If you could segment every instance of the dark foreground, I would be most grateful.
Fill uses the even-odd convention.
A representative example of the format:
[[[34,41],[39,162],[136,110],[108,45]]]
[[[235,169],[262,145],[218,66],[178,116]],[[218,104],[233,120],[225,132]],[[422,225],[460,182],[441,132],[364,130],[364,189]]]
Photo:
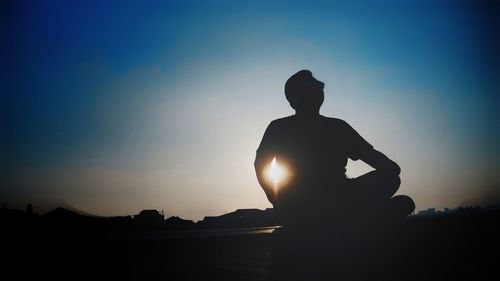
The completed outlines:
[[[373,229],[364,233],[356,233],[339,231],[331,235],[316,235],[314,230],[305,230],[303,235],[291,236],[285,229],[256,231],[229,231],[137,232],[114,230],[102,228],[96,229],[25,222],[21,223],[3,222],[6,227],[2,229],[2,276],[15,276],[19,280],[35,278],[42,280],[64,279],[161,280],[495,280],[499,275],[500,247],[500,212],[407,218],[401,225],[390,230]]]

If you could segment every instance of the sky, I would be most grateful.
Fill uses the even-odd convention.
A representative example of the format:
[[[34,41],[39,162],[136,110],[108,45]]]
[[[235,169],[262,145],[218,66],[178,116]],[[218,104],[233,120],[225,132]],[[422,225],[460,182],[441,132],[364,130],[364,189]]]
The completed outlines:
[[[256,149],[269,122],[294,113],[286,101],[283,90],[286,79],[299,70],[308,69],[325,84],[325,100],[320,114],[344,119],[376,148],[400,164],[402,183],[398,193],[412,196],[418,209],[453,207],[464,205],[500,203],[500,160],[499,75],[498,8],[489,1],[408,1],[346,2],[324,1],[15,1],[3,1],[1,5],[1,52],[0,203],[21,209],[30,201],[40,214],[60,205],[103,216],[136,214],[143,209],[163,209],[166,215],[196,220],[233,211],[239,208],[271,208],[256,179],[253,164]],[[364,163],[349,161],[348,176],[358,176],[370,169]]]

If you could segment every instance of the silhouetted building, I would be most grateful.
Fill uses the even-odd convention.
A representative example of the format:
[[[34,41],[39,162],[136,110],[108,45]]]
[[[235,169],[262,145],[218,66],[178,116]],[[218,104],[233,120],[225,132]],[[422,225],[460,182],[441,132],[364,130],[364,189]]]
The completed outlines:
[[[467,207],[459,207],[457,210],[458,213],[461,214],[469,214],[480,213],[482,212],[482,208],[478,206],[473,206],[475,207],[469,206]]]
[[[496,210],[500,209],[498,204],[492,204],[487,206],[487,210]]]
[[[31,214],[33,213],[33,207],[31,203],[29,203],[26,208],[26,213]]]
[[[150,210],[142,210],[139,214],[134,216],[134,220],[136,224],[142,227],[158,227],[163,225],[164,223],[164,215],[159,213],[157,210],[153,209],[148,209]]]
[[[426,210],[422,210],[418,212],[418,215],[432,215],[436,214],[436,212],[435,208],[430,208]]]

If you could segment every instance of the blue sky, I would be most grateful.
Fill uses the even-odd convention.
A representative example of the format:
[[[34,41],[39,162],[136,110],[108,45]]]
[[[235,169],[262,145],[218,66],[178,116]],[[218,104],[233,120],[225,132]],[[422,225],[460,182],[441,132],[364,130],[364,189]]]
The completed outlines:
[[[2,66],[1,181],[0,198],[10,206],[22,206],[31,200],[41,211],[63,203],[99,215],[133,214],[145,208],[165,209],[166,214],[195,219],[231,211],[237,208],[270,207],[254,176],[253,161],[255,150],[268,123],[278,117],[293,114],[284,97],[283,87],[287,78],[300,69],[309,69],[326,84],[322,114],[344,119],[374,146],[399,163],[403,169],[400,193],[413,196],[418,209],[498,202],[498,118],[498,62],[493,25],[497,14],[489,5],[471,1],[420,1],[416,3],[385,2],[283,1],[168,1],[143,3],[135,1],[38,1],[34,3],[7,1],[2,9]],[[368,169],[365,165],[351,161],[347,172],[357,175]]]

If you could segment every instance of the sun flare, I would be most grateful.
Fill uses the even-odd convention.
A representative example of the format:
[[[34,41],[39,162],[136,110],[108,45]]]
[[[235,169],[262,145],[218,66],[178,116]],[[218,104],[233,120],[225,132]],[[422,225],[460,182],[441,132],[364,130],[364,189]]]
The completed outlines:
[[[271,166],[270,168],[269,175],[274,184],[278,184],[279,182],[283,180],[286,174],[285,169],[281,166],[277,164],[276,157],[271,161]]]

